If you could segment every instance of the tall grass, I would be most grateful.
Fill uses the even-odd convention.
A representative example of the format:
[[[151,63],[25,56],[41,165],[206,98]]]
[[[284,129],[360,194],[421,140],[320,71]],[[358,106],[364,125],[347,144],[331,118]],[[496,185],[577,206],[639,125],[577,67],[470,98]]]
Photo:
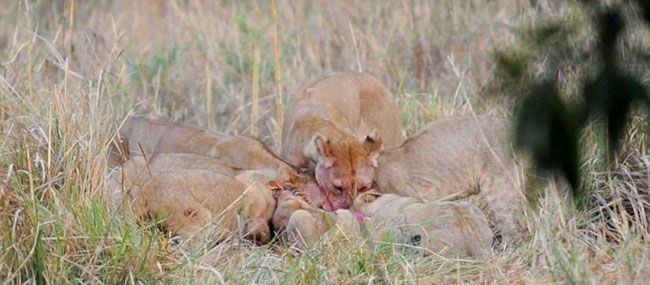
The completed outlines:
[[[537,188],[546,194],[528,214],[533,234],[521,247],[495,252],[484,261],[448,259],[437,255],[421,256],[408,247],[390,241],[371,242],[361,237],[329,236],[314,249],[301,253],[273,245],[256,247],[235,237],[219,244],[171,240],[153,224],[109,211],[104,182],[107,145],[124,115],[148,112],[190,122],[223,132],[255,134],[277,150],[287,97],[322,72],[361,69],[377,76],[394,92],[410,134],[429,121],[445,116],[490,113],[508,115],[509,106],[486,85],[495,80],[492,50],[512,44],[518,26],[531,23],[542,17],[557,17],[571,12],[553,1],[537,1],[534,8],[526,1],[378,1],[258,1],[38,1],[0,1],[0,214],[0,280],[3,284],[34,283],[377,283],[584,283],[643,283],[650,276],[647,238],[648,178],[647,142],[642,118],[630,132],[627,155],[614,168],[603,170],[594,142],[584,146],[589,158],[582,165],[595,192],[593,198],[598,206],[587,212],[576,211],[554,182]]]

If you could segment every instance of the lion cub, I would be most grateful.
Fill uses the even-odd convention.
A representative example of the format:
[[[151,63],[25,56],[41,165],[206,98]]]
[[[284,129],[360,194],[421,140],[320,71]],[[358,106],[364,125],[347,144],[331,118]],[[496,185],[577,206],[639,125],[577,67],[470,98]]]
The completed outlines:
[[[109,194],[113,203],[114,208],[118,209],[122,201],[124,194],[133,195],[133,192],[137,192],[145,182],[155,175],[168,171],[186,169],[198,169],[211,170],[223,174],[234,176],[240,171],[224,163],[220,160],[205,156],[198,155],[190,153],[162,153],[160,154],[155,154],[147,161],[144,156],[133,156],[119,167],[110,172],[107,177],[107,183]]]
[[[229,231],[233,231],[234,213],[253,222],[246,223],[245,234],[261,243],[266,243],[270,237],[270,230],[267,225],[274,210],[275,201],[265,185],[276,178],[274,171],[236,169],[215,158],[189,153],[159,153],[152,156],[148,161],[142,156],[133,156],[108,176],[108,187],[113,209],[130,209],[125,205],[134,205],[133,209],[142,217],[167,216],[162,225],[171,232],[184,236],[191,236],[215,219],[216,213],[208,209],[221,209],[223,215],[222,226]],[[238,204],[226,210],[224,202],[239,200]],[[182,215],[183,211],[195,213],[190,215]],[[196,201],[202,202],[200,206],[196,206]],[[213,203],[220,200],[221,205]],[[239,212],[238,207],[246,210]]]
[[[399,148],[384,151],[379,157],[376,172],[376,184],[380,192],[418,197],[428,201],[434,201],[442,199],[459,198],[477,194],[484,200],[489,217],[505,241],[516,239],[522,231],[514,220],[518,210],[523,209],[524,197],[520,186],[517,182],[518,174],[513,152],[509,140],[509,124],[506,119],[489,116],[482,116],[474,118],[447,118],[430,123],[418,134],[409,139]]]
[[[277,198],[277,207],[272,219],[274,228],[285,242],[300,249],[305,249],[313,246],[330,230],[337,229],[347,236],[360,234],[362,224],[366,225],[374,241],[381,241],[388,233],[398,243],[421,247],[429,251],[448,256],[467,257],[482,257],[489,252],[493,239],[493,235],[485,215],[475,206],[464,201],[444,202],[426,202],[414,197],[404,197],[392,194],[385,194],[375,199],[367,199],[360,194],[355,201],[354,210],[339,209],[333,212],[318,209],[288,191],[281,191]]]
[[[268,222],[272,217],[275,206],[275,201],[270,191],[263,184],[247,181],[213,171],[200,169],[168,171],[154,176],[145,182],[140,190],[133,195],[133,209],[139,217],[150,219],[162,219],[161,223],[164,228],[175,234],[187,237],[193,236],[209,225],[215,223],[222,229],[228,232],[240,230],[247,237],[255,240],[263,244],[270,240],[271,234]],[[244,224],[239,223],[239,218],[243,218]]]
[[[383,145],[389,148],[401,145],[405,137],[398,110],[393,97],[383,84],[367,73],[339,73],[326,75],[310,83],[292,98],[283,129],[283,143],[280,155],[294,166],[314,172],[316,180],[323,190],[328,202],[323,208],[330,210],[349,208],[356,193],[371,188],[374,176],[373,169],[376,164],[376,158]]]
[[[282,190],[276,194],[276,202],[277,206],[272,218],[273,229],[278,234],[280,239],[286,244],[301,249],[306,249],[311,247],[317,243],[330,229],[337,228],[342,231],[344,235],[357,235],[360,231],[360,225],[356,214],[349,210],[343,209],[339,209],[335,211],[326,211],[316,207],[290,191]]]
[[[135,156],[144,156],[150,159],[154,154],[167,153],[193,153],[219,159],[226,164],[239,169],[258,170],[266,169],[276,171],[282,176],[288,177],[297,174],[293,168],[277,156],[263,144],[259,141],[253,138],[242,136],[234,136],[218,133],[209,132],[201,128],[189,124],[174,122],[155,116],[130,116],[119,130],[119,136],[113,144],[109,158],[109,166],[115,166],[120,164],[130,157]]]
[[[433,252],[447,256],[462,257],[482,257],[489,252],[493,241],[493,234],[488,221],[479,208],[467,202],[462,201],[440,202],[427,202],[414,197],[405,197],[392,194],[385,194],[364,206],[364,212],[369,217],[368,226],[371,230],[373,239],[380,240],[388,233],[397,242],[421,247]]]

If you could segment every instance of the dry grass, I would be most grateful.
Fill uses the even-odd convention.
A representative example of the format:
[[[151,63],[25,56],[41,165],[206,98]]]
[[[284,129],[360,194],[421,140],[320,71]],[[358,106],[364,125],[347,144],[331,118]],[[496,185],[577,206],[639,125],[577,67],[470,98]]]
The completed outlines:
[[[226,132],[255,134],[277,149],[286,98],[314,76],[329,70],[364,70],[373,73],[391,87],[402,109],[403,119],[411,134],[428,121],[448,115],[483,113],[509,114],[509,108],[484,88],[493,78],[492,50],[513,40],[512,27],[566,12],[552,1],[537,1],[540,7],[532,8],[528,1],[265,1],[250,3],[219,1],[44,1],[0,1],[0,220],[0,281],[4,284],[34,283],[51,284],[76,283],[398,283],[642,283],[650,277],[650,252],[647,245],[649,178],[646,132],[634,127],[623,159],[609,171],[596,171],[602,164],[594,143],[585,148],[589,158],[582,165],[595,191],[593,198],[597,207],[587,212],[576,211],[555,184],[540,188],[548,194],[530,214],[530,224],[535,230],[530,240],[518,248],[494,253],[484,262],[417,256],[410,248],[389,242],[374,244],[360,237],[331,237],[316,248],[301,254],[276,246],[254,247],[236,239],[218,245],[203,243],[173,245],[155,226],[108,212],[104,189],[106,145],[124,115],[147,112],[161,114]]]

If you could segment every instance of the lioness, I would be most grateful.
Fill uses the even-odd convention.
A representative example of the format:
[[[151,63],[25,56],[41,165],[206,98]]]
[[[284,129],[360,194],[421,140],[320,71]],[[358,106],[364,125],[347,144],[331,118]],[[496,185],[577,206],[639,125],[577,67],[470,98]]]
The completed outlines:
[[[133,156],[119,167],[108,174],[107,181],[108,191],[113,206],[116,210],[123,204],[125,196],[135,196],[145,182],[155,175],[172,170],[193,169],[201,169],[214,171],[232,176],[236,175],[239,170],[228,165],[219,160],[210,157],[187,153],[163,153],[161,154],[155,154],[147,161],[144,156]]]
[[[246,170],[233,167],[221,160],[206,156],[199,155],[191,153],[155,153],[148,161],[142,156],[133,156],[127,161],[108,175],[108,183],[109,195],[113,203],[113,207],[117,210],[124,201],[125,195],[130,196],[136,195],[142,185],[154,176],[165,172],[177,170],[188,170],[195,169],[208,170],[234,177],[239,180],[249,184],[255,182],[265,185],[271,181],[279,179],[274,171],[270,170]],[[310,193],[316,197],[318,189],[314,190],[312,186]],[[298,180],[300,177],[295,176],[292,180]]]
[[[401,145],[405,138],[397,107],[391,94],[378,80],[366,73],[340,73],[326,75],[310,83],[292,98],[283,129],[283,140],[281,156],[294,166],[314,172],[316,180],[323,190],[328,200],[323,209],[333,210],[350,207],[356,191],[363,192],[372,186],[377,155],[382,147],[392,148]]]
[[[148,158],[157,153],[192,153],[220,159],[226,164],[239,169],[260,170],[264,169],[277,171],[282,176],[289,177],[296,174],[295,170],[288,164],[278,157],[261,142],[253,138],[242,136],[234,136],[209,132],[201,128],[188,124],[180,123],[153,116],[133,116],[126,119],[125,123],[119,131],[119,137],[113,145],[109,159],[110,166],[118,165],[132,156],[144,156]]]
[[[418,134],[409,139],[399,148],[383,151],[379,157],[375,180],[378,190],[383,193],[394,193],[404,196],[412,196],[419,197],[427,201],[434,201],[455,196],[459,198],[473,194],[479,194],[484,201],[491,220],[496,226],[504,240],[513,239],[520,233],[515,221],[516,211],[523,208],[524,198],[520,186],[517,182],[517,169],[509,139],[509,124],[506,119],[489,116],[482,116],[474,118],[449,118],[438,120],[429,124]]]
[[[276,196],[276,202],[277,206],[272,219],[273,229],[278,233],[281,240],[286,244],[301,249],[307,249],[317,243],[321,238],[325,234],[332,228],[337,228],[347,235],[359,234],[360,228],[359,222],[356,214],[347,209],[339,209],[335,211],[326,211],[316,207],[306,201],[305,197],[297,196],[290,191],[282,190]]]
[[[459,257],[481,257],[489,252],[493,239],[492,231],[484,214],[475,206],[464,201],[442,202],[427,202],[415,197],[404,197],[393,194],[385,194],[377,198],[364,201],[358,196],[353,210],[340,209],[333,212],[314,208],[299,197],[293,195],[287,191],[282,191],[277,199],[277,207],[273,217],[273,224],[275,231],[280,233],[280,238],[290,245],[303,249],[313,246],[331,229],[339,229],[346,235],[358,234],[362,223],[366,224],[373,240],[381,241],[388,233],[397,243],[421,247],[433,253]]]
[[[162,224],[164,228],[175,234],[187,237],[191,237],[207,226],[214,222],[219,226],[227,231],[235,231],[241,227],[243,235],[264,244],[270,240],[271,235],[268,223],[272,217],[275,206],[275,201],[271,193],[266,186],[256,182],[245,183],[240,179],[213,171],[201,169],[184,169],[165,172],[152,177],[143,184],[141,190],[133,195],[133,208],[140,217],[149,218],[162,218]],[[244,225],[238,223],[238,217],[244,218]]]
[[[493,234],[486,217],[476,206],[463,201],[441,202],[426,202],[414,197],[404,197],[392,194],[385,194],[364,207],[364,212],[369,218],[368,225],[375,240],[381,240],[387,232],[399,243],[408,244],[425,248],[432,252],[448,256],[467,257],[481,257],[490,251],[493,240]]]

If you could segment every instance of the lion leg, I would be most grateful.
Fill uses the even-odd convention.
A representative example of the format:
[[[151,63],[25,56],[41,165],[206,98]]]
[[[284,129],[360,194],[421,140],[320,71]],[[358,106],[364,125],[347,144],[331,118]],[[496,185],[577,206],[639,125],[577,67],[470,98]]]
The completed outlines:
[[[513,243],[521,239],[524,230],[519,226],[517,221],[520,216],[524,206],[524,197],[520,188],[514,180],[515,177],[513,172],[508,172],[504,170],[500,173],[493,173],[480,181],[480,196],[485,203],[489,218],[496,228],[495,238],[501,236],[501,240],[507,244]]]

